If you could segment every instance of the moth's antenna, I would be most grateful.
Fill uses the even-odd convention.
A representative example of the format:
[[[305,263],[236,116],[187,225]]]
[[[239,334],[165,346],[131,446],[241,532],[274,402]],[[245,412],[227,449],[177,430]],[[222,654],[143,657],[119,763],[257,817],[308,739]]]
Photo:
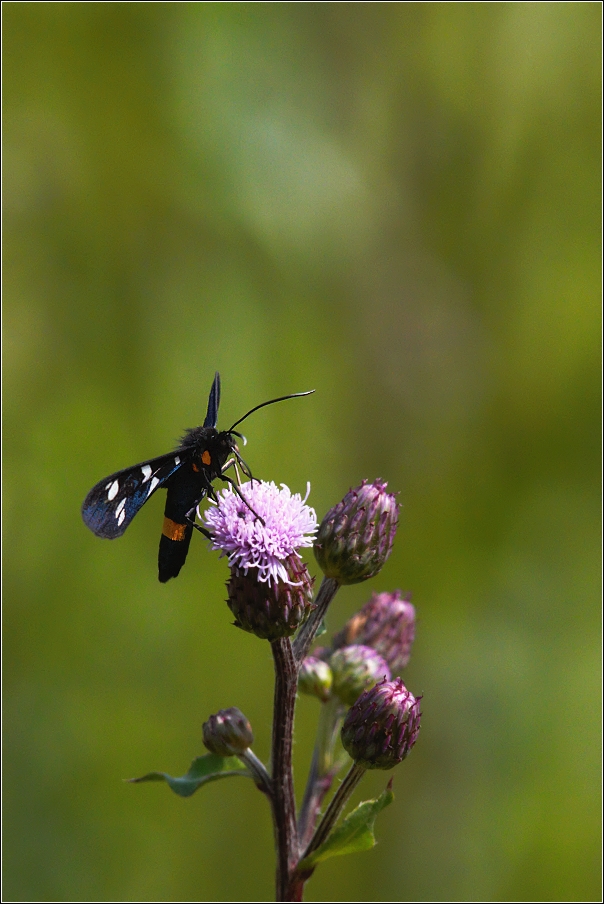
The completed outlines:
[[[277,398],[267,401],[256,406],[250,410],[242,417],[234,423],[230,429],[225,432],[229,433],[233,432],[235,427],[239,425],[243,421],[250,415],[261,408],[278,402],[293,398],[306,396],[315,392],[315,390],[311,390],[309,391],[292,394]]]

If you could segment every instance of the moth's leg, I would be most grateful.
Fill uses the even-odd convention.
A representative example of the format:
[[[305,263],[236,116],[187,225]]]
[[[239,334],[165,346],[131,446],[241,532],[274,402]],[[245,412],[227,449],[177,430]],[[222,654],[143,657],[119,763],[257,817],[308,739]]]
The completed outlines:
[[[236,482],[238,486],[241,486],[241,475],[240,475],[236,460],[233,460],[234,469],[236,474]]]
[[[245,504],[255,517],[265,526],[265,520],[256,512],[245,498],[236,484],[231,478],[225,475],[221,475],[221,479],[230,484],[234,491]]]
[[[241,486],[241,477],[239,471],[237,459],[236,457],[232,457],[227,461],[222,469],[223,474],[227,469],[234,468],[236,476],[236,481],[237,485]]]
[[[187,513],[186,518],[187,523],[194,528],[204,535],[208,540],[212,541],[214,538],[212,534],[194,521],[193,517],[190,516],[190,513]],[[196,511],[193,508],[191,511],[192,512]]]
[[[213,540],[213,535],[206,529],[200,526],[195,520],[196,511],[198,506],[204,497],[203,495],[192,507],[186,514],[185,517],[186,522],[204,535],[208,540]]]
[[[249,467],[240,454],[237,449],[235,455],[243,473],[250,479],[252,480],[254,479],[252,475],[251,471]]]

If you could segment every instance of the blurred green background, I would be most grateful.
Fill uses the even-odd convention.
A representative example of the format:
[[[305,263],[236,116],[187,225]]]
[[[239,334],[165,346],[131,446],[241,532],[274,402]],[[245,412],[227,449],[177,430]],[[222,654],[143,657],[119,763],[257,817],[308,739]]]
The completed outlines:
[[[411,590],[419,614],[418,638],[405,681],[424,698],[420,742],[395,775],[395,803],[379,818],[375,851],[322,864],[307,887],[307,900],[600,900],[600,3],[4,3],[4,617],[4,897],[9,900],[273,900],[273,858],[269,809],[250,781],[212,784],[185,802],[162,785],[128,786],[121,780],[157,768],[178,775],[202,752],[200,723],[219,708],[237,704],[254,724],[257,754],[268,756],[273,669],[267,644],[234,629],[224,600],[227,569],[196,537],[181,577],[162,587],[155,574],[164,498],[153,499],[117,544],[98,541],[80,522],[80,505],[89,488],[107,473],[170,450],[183,428],[201,423],[214,370],[223,376],[222,427],[271,396],[314,388],[317,395],[258,412],[246,425],[246,458],[257,475],[306,491],[320,516],[360,479],[382,477],[399,493],[403,511],[393,554],[378,579],[340,592],[329,616],[333,632],[377,589]],[[311,751],[317,706],[303,698],[297,720],[296,771],[299,793]],[[387,775],[368,775],[355,800],[381,792]]]

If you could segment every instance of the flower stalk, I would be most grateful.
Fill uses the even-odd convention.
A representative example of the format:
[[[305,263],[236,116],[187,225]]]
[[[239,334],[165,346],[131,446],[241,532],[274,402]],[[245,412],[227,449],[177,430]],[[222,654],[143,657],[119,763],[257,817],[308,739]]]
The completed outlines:
[[[247,750],[242,753],[238,754],[239,759],[246,765],[255,782],[256,786],[270,799],[272,799],[273,791],[270,775],[262,762],[249,747]]]
[[[365,767],[354,762],[337,790],[301,859],[303,860],[320,847],[327,839],[349,798],[366,771]]]
[[[325,617],[328,608],[339,589],[340,585],[335,579],[324,577],[315,600],[315,607],[307,620],[298,631],[293,643],[294,654],[297,662],[301,663],[308,653],[317,632]]]
[[[279,638],[271,643],[275,672],[274,704],[272,738],[272,804],[277,852],[277,864],[276,881],[277,901],[288,901],[289,880],[298,858],[298,844],[292,762],[293,730],[297,683],[297,668],[289,638]]]
[[[298,830],[301,850],[307,846],[314,830],[323,800],[330,790],[334,779],[341,767],[341,763],[334,760],[334,750],[337,737],[346,712],[345,708],[336,696],[321,706],[315,746],[304,796],[298,820]]]

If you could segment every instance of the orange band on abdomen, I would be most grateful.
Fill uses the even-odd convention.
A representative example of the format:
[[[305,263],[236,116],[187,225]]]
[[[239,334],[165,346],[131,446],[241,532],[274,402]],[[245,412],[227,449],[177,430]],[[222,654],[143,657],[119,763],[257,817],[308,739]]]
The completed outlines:
[[[162,534],[168,538],[175,541],[181,541],[185,539],[186,525],[176,523],[168,517],[164,517],[164,521],[163,525]]]

